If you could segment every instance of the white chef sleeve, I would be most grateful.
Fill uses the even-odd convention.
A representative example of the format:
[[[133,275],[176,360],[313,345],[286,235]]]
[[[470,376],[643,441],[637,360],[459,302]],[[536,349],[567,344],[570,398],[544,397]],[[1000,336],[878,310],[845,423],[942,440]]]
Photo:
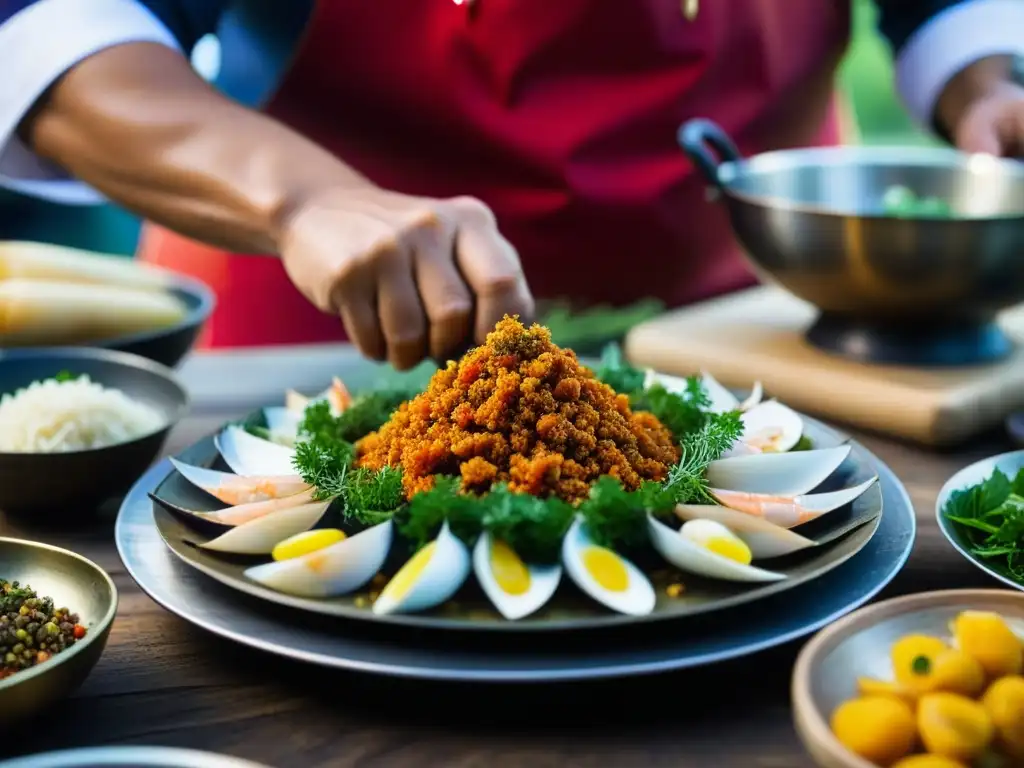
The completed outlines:
[[[0,187],[64,204],[94,204],[105,200],[101,194],[87,185],[69,177],[66,173],[32,152],[16,135],[16,128],[39,97],[66,71],[89,56],[111,46],[133,42],[154,42],[180,50],[178,43],[161,21],[146,8],[133,0],[39,0],[15,14],[0,25],[0,112]]]
[[[936,15],[913,34],[899,52],[896,63],[896,87],[911,114],[922,127],[931,131],[937,102],[944,88],[951,78],[966,66],[983,58],[996,55],[1024,55],[1024,0],[968,0],[957,4]]]

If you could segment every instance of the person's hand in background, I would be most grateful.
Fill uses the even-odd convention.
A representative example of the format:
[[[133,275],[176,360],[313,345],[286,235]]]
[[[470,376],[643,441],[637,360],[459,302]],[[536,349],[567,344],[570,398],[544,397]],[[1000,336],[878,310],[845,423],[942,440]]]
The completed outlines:
[[[411,367],[428,356],[441,360],[456,355],[468,341],[482,342],[484,337],[505,314],[517,314],[525,321],[531,320],[535,307],[514,248],[499,232],[492,213],[483,203],[471,198],[432,200],[365,188],[357,190],[329,190],[303,202],[288,220],[280,237],[282,258],[291,280],[320,310],[341,316],[349,337],[366,357],[388,361],[399,370]]]
[[[939,99],[936,114],[938,121],[958,148],[967,152],[981,152],[1009,157],[1024,156],[1024,87],[1013,79],[1013,59],[1007,55],[983,59],[967,67],[950,80]]]

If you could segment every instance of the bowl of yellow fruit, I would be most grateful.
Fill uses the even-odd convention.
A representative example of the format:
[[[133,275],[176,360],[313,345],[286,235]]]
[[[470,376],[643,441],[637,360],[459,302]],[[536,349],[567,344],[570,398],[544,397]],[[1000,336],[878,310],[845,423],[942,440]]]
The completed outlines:
[[[878,603],[854,613],[817,634],[801,651],[794,670],[792,686],[794,720],[799,736],[817,763],[824,768],[1011,768],[1024,765],[1024,594],[1000,590],[953,590],[912,595]]]

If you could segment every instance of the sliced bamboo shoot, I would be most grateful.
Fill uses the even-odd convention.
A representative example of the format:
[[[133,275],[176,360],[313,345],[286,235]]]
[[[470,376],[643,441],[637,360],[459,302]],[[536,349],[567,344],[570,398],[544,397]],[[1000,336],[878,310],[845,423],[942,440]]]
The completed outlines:
[[[30,279],[82,284],[119,286],[152,291],[165,290],[170,281],[168,274],[164,271],[128,258],[98,253],[46,243],[22,241],[0,241],[0,279]]]
[[[75,344],[165,328],[180,322],[188,310],[179,299],[171,294],[112,286],[80,284],[22,279],[0,280],[0,344],[11,346]]]

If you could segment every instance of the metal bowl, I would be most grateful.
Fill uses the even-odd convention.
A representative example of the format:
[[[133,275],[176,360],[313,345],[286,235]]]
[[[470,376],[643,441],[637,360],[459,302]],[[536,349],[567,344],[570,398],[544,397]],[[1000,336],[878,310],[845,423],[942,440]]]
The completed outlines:
[[[79,615],[81,622],[88,630],[86,636],[65,651],[52,657],[49,661],[0,681],[0,728],[44,711],[55,702],[74,692],[90,673],[104,650],[117,608],[118,599],[116,587],[108,574],[96,564],[72,552],[45,544],[18,539],[0,537],[0,578],[29,585],[40,595],[51,597],[60,605],[66,606]]]
[[[832,352],[872,361],[929,364],[974,363],[1004,357],[1012,345],[993,322],[997,312],[1024,299],[1024,163],[982,155],[967,155],[948,148],[846,147],[782,150],[742,158],[732,140],[713,122],[695,119],[681,126],[677,140],[725,206],[734,232],[758,273],[822,310],[820,319],[808,332],[809,341]],[[887,190],[896,185],[908,187],[920,196],[936,196],[953,208],[954,218],[902,218],[887,214],[882,202]]]
[[[911,595],[877,603],[855,612],[818,633],[802,650],[796,662],[792,679],[792,699],[794,720],[798,734],[817,764],[825,768],[876,768],[872,764],[848,751],[833,735],[829,723],[833,711],[843,702],[856,694],[856,678],[864,676],[891,680],[891,646],[900,637],[913,633],[948,637],[950,621],[964,610],[985,610],[997,612],[1013,624],[1018,633],[1024,633],[1024,595],[1017,592],[998,590],[950,590]]]
[[[116,351],[81,347],[5,351],[0,354],[0,393],[10,393],[35,381],[51,377],[63,371],[86,375],[101,385],[122,390],[128,397],[155,407],[163,416],[163,424],[157,431],[130,441],[99,449],[62,453],[0,453],[0,510],[8,514],[45,519],[74,519],[96,509],[105,501],[126,491],[158,456],[171,429],[188,410],[188,394],[171,370],[148,359]]]

